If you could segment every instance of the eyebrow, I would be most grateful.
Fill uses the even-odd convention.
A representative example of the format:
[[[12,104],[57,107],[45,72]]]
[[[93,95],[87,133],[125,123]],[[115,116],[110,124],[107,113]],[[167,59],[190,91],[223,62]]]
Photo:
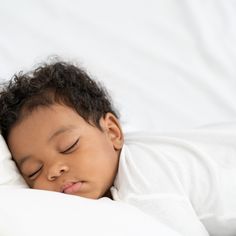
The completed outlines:
[[[49,138],[48,141],[50,141],[54,138],[61,134],[66,132],[69,131],[73,130],[75,127],[72,125],[68,125],[70,126],[65,126],[61,127],[54,132]]]

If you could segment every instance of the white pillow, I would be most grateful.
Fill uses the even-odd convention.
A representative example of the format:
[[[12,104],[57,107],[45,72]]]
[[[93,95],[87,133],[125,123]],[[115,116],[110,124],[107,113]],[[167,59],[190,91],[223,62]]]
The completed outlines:
[[[4,187],[0,187],[0,194],[1,198],[0,205],[0,235],[9,236],[20,236],[18,235],[30,236],[55,235],[60,236],[64,235],[77,236],[119,236],[144,236],[142,235],[155,236],[159,235],[166,236],[180,236],[180,235],[142,212],[136,208],[123,203],[113,201],[107,198],[103,198],[98,200],[93,200],[71,195],[62,194],[62,193],[30,189],[15,189]]]
[[[11,155],[7,146],[1,134],[0,135],[0,186],[12,186],[23,187],[27,188],[27,184],[25,182],[23,178],[20,174],[14,162],[11,158]]]

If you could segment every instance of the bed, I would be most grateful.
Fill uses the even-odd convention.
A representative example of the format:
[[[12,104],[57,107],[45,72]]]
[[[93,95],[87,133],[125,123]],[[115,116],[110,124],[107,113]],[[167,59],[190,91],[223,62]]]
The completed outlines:
[[[28,70],[44,61],[57,56],[68,61],[75,61],[85,69],[94,78],[102,82],[108,89],[116,106],[120,112],[122,125],[125,132],[140,131],[162,132],[186,130],[212,124],[234,123],[236,115],[236,64],[236,2],[227,0],[209,0],[201,1],[181,0],[142,0],[138,1],[130,0],[111,1],[73,0],[69,2],[64,0],[33,1],[25,0],[20,1],[2,0],[0,10],[0,81],[6,81],[16,72]],[[55,193],[27,189],[27,187],[17,171],[6,145],[1,137],[0,148],[0,234],[5,236],[26,235],[59,235],[67,234],[89,236],[93,234],[102,235],[170,235],[179,235],[167,227],[152,221],[148,216],[131,207],[103,199],[95,206],[94,201],[76,198]],[[54,216],[58,223],[48,223]],[[40,225],[35,223],[41,219]],[[81,222],[81,228],[76,222]]]

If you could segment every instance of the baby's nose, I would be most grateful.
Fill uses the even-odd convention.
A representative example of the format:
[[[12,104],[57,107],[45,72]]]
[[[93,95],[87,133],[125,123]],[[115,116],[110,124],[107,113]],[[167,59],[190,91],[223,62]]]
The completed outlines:
[[[49,181],[51,181],[55,180],[60,176],[64,174],[64,173],[69,171],[69,167],[65,164],[56,164],[54,165],[53,165],[49,168],[47,177]]]

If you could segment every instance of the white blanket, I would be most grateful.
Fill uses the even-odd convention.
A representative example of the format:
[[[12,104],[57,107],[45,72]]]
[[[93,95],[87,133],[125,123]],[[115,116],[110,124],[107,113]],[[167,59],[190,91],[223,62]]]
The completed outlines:
[[[138,236],[148,235],[153,236],[159,235],[168,236],[181,236],[164,225],[153,220],[147,215],[135,208],[126,204],[115,202],[107,198],[96,200],[81,198],[77,196],[65,195],[61,193],[28,189],[8,189],[0,186],[0,235],[3,236],[54,236],[81,236],[129,236],[133,235]],[[6,204],[8,202],[11,204]]]

